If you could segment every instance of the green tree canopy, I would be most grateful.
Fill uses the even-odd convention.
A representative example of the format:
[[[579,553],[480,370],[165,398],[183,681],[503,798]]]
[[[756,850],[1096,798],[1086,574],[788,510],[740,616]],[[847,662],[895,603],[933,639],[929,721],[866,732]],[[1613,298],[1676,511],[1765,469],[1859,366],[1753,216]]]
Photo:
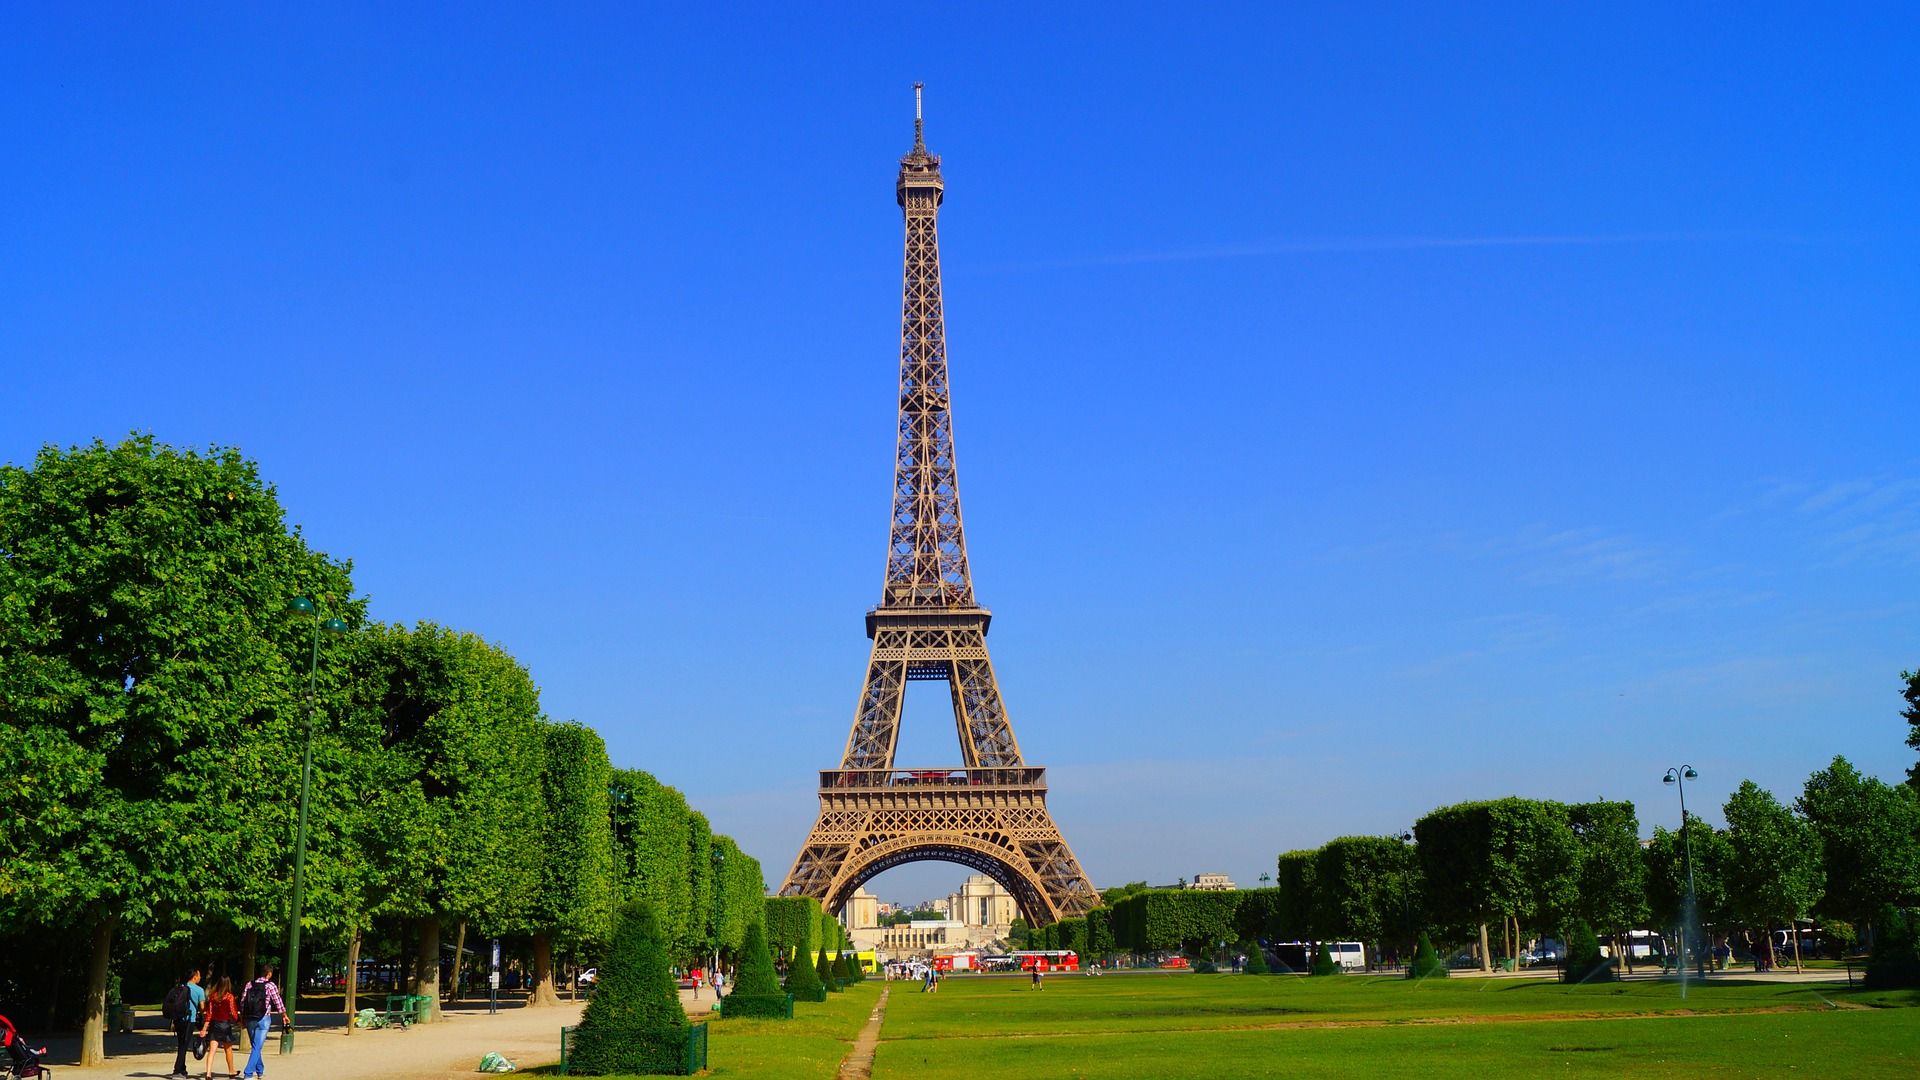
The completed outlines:
[[[1730,915],[1753,926],[1766,927],[1807,917],[1823,895],[1825,885],[1819,839],[1812,826],[1796,816],[1769,792],[1746,779],[1723,806],[1729,849],[1725,871]]]
[[[1721,923],[1728,919],[1726,869],[1733,855],[1725,833],[1714,830],[1700,819],[1689,814],[1685,834],[1658,826],[1644,852],[1647,874],[1648,905],[1651,916],[1659,926],[1681,926],[1687,882],[1686,861],[1689,841],[1699,916],[1702,923]]]
[[[1643,924],[1646,917],[1646,866],[1640,847],[1636,812],[1632,802],[1601,800],[1567,806],[1567,814],[1578,852],[1578,885],[1572,905],[1572,916],[1610,934],[1623,933]]]
[[[1305,941],[1321,937],[1324,931],[1317,921],[1323,909],[1316,890],[1317,850],[1295,850],[1278,855],[1275,883],[1274,937]]]
[[[300,725],[312,623],[287,610],[294,596],[309,596],[352,625],[364,608],[353,596],[348,567],[310,550],[252,464],[232,449],[178,450],[137,435],[119,444],[42,450],[31,467],[0,466],[0,761],[5,761],[0,842],[9,855],[0,871],[0,922],[73,931],[94,950],[81,1064],[99,1062],[107,960],[116,930],[149,937],[194,925],[219,908],[245,927],[278,929],[285,893],[299,753],[288,750]],[[336,705],[339,681],[325,664],[321,703]]]
[[[578,723],[543,724],[545,752],[540,786],[544,799],[546,825],[538,887],[525,921],[534,938],[534,990],[528,1004],[545,1005],[558,1004],[553,988],[552,951],[554,941],[570,944],[605,941],[610,935],[615,902],[614,867],[609,812],[609,791],[612,771],[601,736]]]
[[[1416,903],[1419,896],[1421,875],[1418,857],[1412,846],[1394,837],[1359,836],[1338,838],[1323,846],[1316,854],[1314,876],[1316,913],[1311,922],[1331,937],[1343,939],[1349,937],[1377,945],[1385,940],[1405,941],[1411,948]]]
[[[693,890],[689,843],[691,811],[681,793],[642,770],[615,769],[610,794],[617,865],[625,899],[653,904],[660,929],[677,961],[688,959],[684,946],[692,937]]]
[[[1868,923],[1884,905],[1909,906],[1920,900],[1920,798],[1910,786],[1893,787],[1875,778],[1863,776],[1845,758],[1836,756],[1828,767],[1810,776],[1795,806],[1810,823],[1821,844],[1825,875],[1825,897],[1820,906],[1823,912],[1853,923]]]

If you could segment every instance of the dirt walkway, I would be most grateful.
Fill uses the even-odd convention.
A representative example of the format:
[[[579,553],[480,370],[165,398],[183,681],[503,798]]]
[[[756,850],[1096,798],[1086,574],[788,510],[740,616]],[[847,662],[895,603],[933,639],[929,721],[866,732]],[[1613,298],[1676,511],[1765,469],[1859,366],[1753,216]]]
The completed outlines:
[[[890,986],[883,990],[870,1015],[868,1023],[861,1030],[852,1049],[842,1063],[837,1074],[837,1080],[870,1080],[874,1057],[883,1023]]]
[[[278,1027],[271,1038],[263,1061],[272,1080],[429,1080],[473,1077],[479,1061],[489,1051],[499,1052],[523,1068],[555,1064],[559,1058],[560,1027],[577,1025],[585,1003],[566,1002],[551,1008],[503,1007],[498,1014],[489,1014],[483,1003],[452,1006],[443,1011],[444,1020],[433,1024],[348,1033],[342,1014],[303,1013],[293,1056],[278,1056]],[[84,1069],[77,1067],[78,1039],[50,1039],[48,1061],[59,1080],[164,1079],[171,1072],[176,1046],[162,1019],[150,1011],[137,1018],[134,1033],[107,1036],[105,1065]],[[698,1000],[684,990],[680,1000],[690,1015],[708,1011],[715,1004],[712,989],[704,989]],[[197,1078],[208,1063],[188,1058],[189,1071]],[[223,1056],[214,1062],[215,1077],[227,1075]],[[245,1069],[245,1056],[235,1051],[235,1070]]]

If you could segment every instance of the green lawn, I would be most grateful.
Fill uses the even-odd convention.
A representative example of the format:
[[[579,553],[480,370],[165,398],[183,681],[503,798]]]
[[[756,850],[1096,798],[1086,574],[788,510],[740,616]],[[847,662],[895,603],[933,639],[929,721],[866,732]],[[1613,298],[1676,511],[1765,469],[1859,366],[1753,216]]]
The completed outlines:
[[[1737,1076],[1793,1070],[1805,1075],[1911,1076],[1920,1070],[1920,1008],[1920,992],[1879,993],[1761,981],[1695,983],[1683,1002],[1675,984],[1654,981],[1569,988],[1546,980],[1447,979],[1419,983],[1377,978],[1302,979],[1290,977],[1117,975],[1104,977],[1056,976],[1037,994],[1022,981],[951,978],[935,996],[895,983],[875,1067],[876,1078],[1078,1077],[1095,1078],[1363,1075],[1384,1077],[1483,1074],[1476,1079],[1550,1071],[1558,1075]]]
[[[782,1021],[747,1019],[709,1019],[709,1068],[712,1076],[754,1077],[775,1080],[831,1080],[867,1020],[883,984],[877,980],[856,984],[843,992],[830,994],[824,1003],[796,1002],[794,1019]]]

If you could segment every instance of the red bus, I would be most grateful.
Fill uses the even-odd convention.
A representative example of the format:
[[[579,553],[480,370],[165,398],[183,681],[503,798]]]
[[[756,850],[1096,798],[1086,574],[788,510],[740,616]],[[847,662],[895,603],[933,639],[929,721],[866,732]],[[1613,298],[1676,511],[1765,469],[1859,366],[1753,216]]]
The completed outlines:
[[[1049,950],[1045,951],[1016,951],[1011,954],[1022,971],[1030,971],[1036,967],[1043,972],[1054,971],[1079,971],[1079,963],[1078,954],[1070,950]]]

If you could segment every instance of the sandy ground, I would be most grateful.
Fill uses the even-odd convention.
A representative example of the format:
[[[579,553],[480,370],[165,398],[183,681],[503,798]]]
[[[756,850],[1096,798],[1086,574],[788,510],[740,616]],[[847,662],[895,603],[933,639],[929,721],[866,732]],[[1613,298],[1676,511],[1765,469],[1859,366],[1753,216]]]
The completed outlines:
[[[277,1024],[263,1060],[272,1080],[426,1080],[474,1077],[481,1057],[495,1050],[525,1069],[558,1062],[560,1027],[577,1024],[584,1004],[565,1003],[553,1008],[530,1009],[515,1003],[490,1016],[484,1003],[463,1003],[445,1010],[442,1021],[429,1025],[347,1033],[344,1015],[302,1014],[293,1055],[279,1056]],[[110,1034],[106,1040],[107,1064],[88,1069],[77,1068],[78,1038],[49,1039],[47,1062],[58,1080],[106,1080],[110,1078],[165,1078],[172,1069],[175,1041],[156,1012],[141,1013],[131,1034]],[[689,1013],[705,1013],[714,1003],[712,991],[707,988],[696,1002],[685,990],[681,1000]],[[208,1063],[188,1057],[189,1069],[197,1078]],[[224,1056],[214,1060],[215,1077],[225,1077]],[[235,1051],[235,1069],[245,1068],[245,1056]]]

